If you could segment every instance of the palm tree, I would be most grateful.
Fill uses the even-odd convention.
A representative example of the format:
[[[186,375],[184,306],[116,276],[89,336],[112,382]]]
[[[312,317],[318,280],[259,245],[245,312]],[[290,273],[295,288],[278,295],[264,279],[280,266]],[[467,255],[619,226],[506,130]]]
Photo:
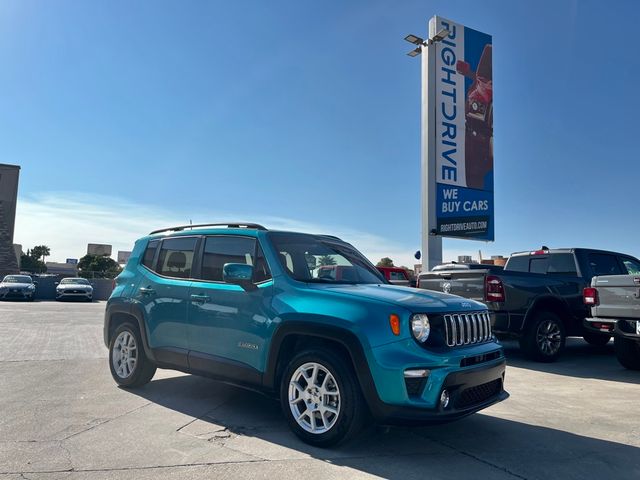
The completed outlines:
[[[329,255],[323,255],[318,258],[317,262],[318,266],[328,266],[337,265],[337,263],[333,256]]]

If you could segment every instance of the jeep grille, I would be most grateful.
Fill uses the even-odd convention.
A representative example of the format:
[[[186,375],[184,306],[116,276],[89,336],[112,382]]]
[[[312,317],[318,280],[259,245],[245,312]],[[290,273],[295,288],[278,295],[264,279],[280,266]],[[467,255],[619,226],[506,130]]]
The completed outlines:
[[[444,315],[444,320],[447,346],[451,347],[482,343],[487,341],[492,338],[490,319],[488,312],[475,312],[473,313],[451,314]]]

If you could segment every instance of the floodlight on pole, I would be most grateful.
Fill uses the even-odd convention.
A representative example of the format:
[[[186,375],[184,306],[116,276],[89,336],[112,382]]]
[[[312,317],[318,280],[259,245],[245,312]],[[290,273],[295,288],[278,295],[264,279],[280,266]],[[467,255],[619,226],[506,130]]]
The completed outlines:
[[[449,31],[446,29],[442,29],[432,38],[425,40],[413,34],[410,34],[405,37],[404,40],[410,43],[414,44],[418,46],[417,48],[407,53],[408,56],[412,57],[416,57],[422,53],[422,47],[427,47],[434,44],[442,41],[449,35]]]
[[[436,33],[436,34],[431,40],[434,42],[439,42],[443,40],[449,35],[449,31],[447,29],[443,29]]]
[[[420,45],[424,44],[424,39],[412,34],[409,34],[404,38],[406,42],[412,43],[416,45]]]

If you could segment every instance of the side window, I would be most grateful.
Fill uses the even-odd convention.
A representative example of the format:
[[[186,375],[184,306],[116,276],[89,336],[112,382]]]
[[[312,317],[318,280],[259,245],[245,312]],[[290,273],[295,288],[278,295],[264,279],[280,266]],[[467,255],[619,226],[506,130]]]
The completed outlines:
[[[143,265],[152,270],[154,269],[152,263],[155,256],[156,251],[160,242],[159,240],[153,240],[148,243],[142,261],[142,265]]]
[[[163,240],[156,270],[159,274],[170,277],[179,278],[190,278],[197,238],[191,237],[182,238],[177,237]]]
[[[529,255],[518,255],[516,256],[511,256],[507,262],[505,269],[506,270],[522,272],[529,272]]]
[[[407,280],[407,279],[403,272],[390,271],[390,280],[403,281]]]
[[[261,246],[258,244],[257,248],[257,252],[254,270],[254,282],[259,283],[267,280],[272,278],[270,272],[269,268],[263,253]]]
[[[577,276],[577,271],[575,262],[573,254],[569,253],[559,253],[550,255],[550,260],[549,267],[547,271],[549,274]]]
[[[620,275],[622,272],[618,263],[616,256],[608,254],[591,253],[589,256],[589,262],[591,270],[594,276],[603,275]]]
[[[256,266],[253,258],[255,251],[255,239],[250,237],[218,236],[210,236],[206,238],[202,263],[202,279],[207,280],[221,282],[223,281],[223,268],[226,263],[242,263]]]
[[[639,275],[640,273],[640,263],[633,259],[628,257],[621,257],[621,260],[628,274],[633,275]]]

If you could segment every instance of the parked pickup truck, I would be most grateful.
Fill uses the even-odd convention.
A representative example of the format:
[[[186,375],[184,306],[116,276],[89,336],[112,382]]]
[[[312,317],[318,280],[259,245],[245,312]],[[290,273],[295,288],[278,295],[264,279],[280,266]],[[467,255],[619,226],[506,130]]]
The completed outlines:
[[[640,271],[635,275],[613,276],[604,276],[594,277],[591,281],[591,286],[583,290],[583,301],[591,310],[591,318],[585,319],[585,326],[589,331],[613,333],[615,353],[620,363],[627,369],[640,370]]]
[[[640,276],[640,261],[628,255],[606,251],[579,248],[567,249],[549,249],[544,246],[541,250],[513,253],[503,269],[482,265],[460,265],[438,266],[431,271],[420,275],[418,281],[419,288],[442,291],[484,302],[490,311],[494,333],[500,337],[514,337],[519,339],[521,348],[529,358],[539,361],[548,362],[556,360],[563,350],[567,336],[582,336],[589,344],[604,345],[610,340],[611,333],[584,329],[583,322],[590,314],[582,299],[583,288],[590,285],[592,277],[600,275],[624,275],[637,272]]]
[[[407,286],[416,287],[416,281],[414,277],[405,268],[397,267],[390,267],[376,266],[377,270],[381,273],[390,284],[402,286]]]

